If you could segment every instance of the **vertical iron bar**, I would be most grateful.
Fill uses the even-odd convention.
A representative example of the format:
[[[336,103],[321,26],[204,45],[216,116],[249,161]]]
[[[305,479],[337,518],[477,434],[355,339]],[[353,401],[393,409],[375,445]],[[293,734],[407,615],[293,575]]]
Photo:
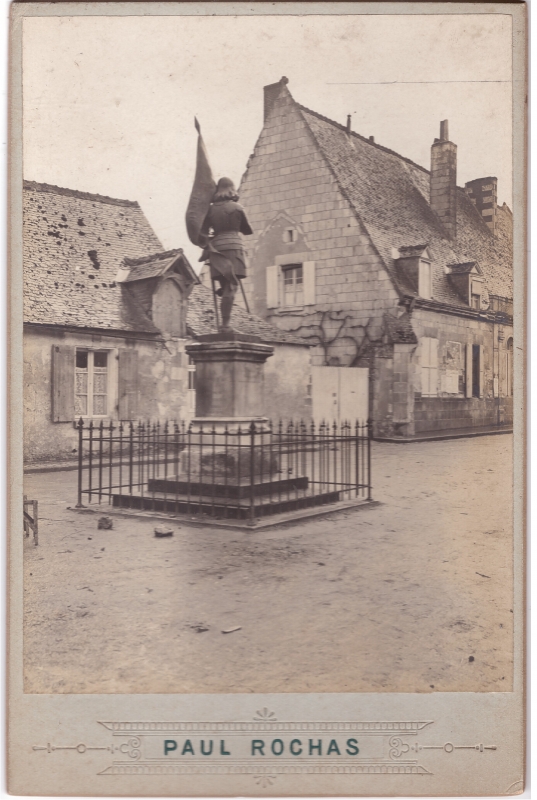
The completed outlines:
[[[227,518],[228,510],[228,471],[229,467],[228,462],[228,440],[229,432],[227,423],[225,423],[224,434],[224,495],[225,493],[224,502],[224,518]],[[239,493],[240,489],[237,490]]]
[[[144,465],[145,457],[145,424],[141,420],[138,427],[138,461],[139,465],[138,472],[138,479],[139,483],[138,485],[141,495],[141,508],[144,509],[144,495],[145,463]]]
[[[203,439],[204,429],[201,423],[199,437],[200,435],[199,444],[199,500],[198,513],[201,514],[203,506],[202,491],[202,466],[203,444]]]
[[[156,477],[155,470],[157,455],[156,457],[157,430],[158,420],[157,423],[153,423],[150,427],[148,443],[148,480],[150,480],[150,475],[152,475],[151,505],[154,512],[155,510],[155,486],[154,482]]]
[[[270,513],[270,507],[272,506],[273,498],[273,473],[274,475],[273,466],[273,431],[272,420],[269,420],[268,426],[269,446],[269,490],[267,508],[268,513]]]
[[[310,427],[310,436],[311,458],[311,483],[313,495],[315,495],[315,424],[312,419]],[[315,498],[312,503],[315,505]],[[306,494],[310,494],[307,491]]]
[[[129,493],[132,497],[133,491],[133,461],[134,439],[134,428],[133,423],[131,420],[129,423]]]
[[[178,512],[178,502],[179,480],[179,427],[176,420],[174,421],[174,470],[173,472],[175,484],[175,514],[179,513]],[[184,421],[182,422],[183,426],[184,426]]]
[[[240,423],[237,430],[237,440],[238,444],[237,447],[237,476],[238,514],[238,518],[241,519],[242,499],[241,465],[242,445],[242,431]]]
[[[109,432],[109,476],[108,497],[108,501],[110,505],[112,501],[113,471],[113,462],[112,458],[113,446],[113,431],[114,429],[112,420],[110,421]]]
[[[287,472],[284,472],[282,458],[282,421],[280,418],[278,425],[278,451],[279,475],[280,479],[278,485],[278,495],[279,511],[281,511],[282,493],[282,478],[283,480]]]
[[[192,426],[190,422],[187,432],[187,496],[187,513],[190,513],[191,482],[191,448],[192,444],[191,440],[192,436]]]
[[[334,485],[334,492],[337,491],[337,436],[338,426],[336,421],[334,420],[332,428],[333,434],[334,460],[333,458],[334,464],[334,479],[333,483]]]
[[[367,486],[368,492],[367,499],[370,500],[372,499],[372,493],[371,470],[371,451],[372,429],[372,420],[369,418],[367,422]]]
[[[99,425],[99,446],[98,453],[99,457],[98,470],[98,501],[100,504],[102,497],[102,490],[103,452],[103,431],[104,427],[102,419]]]
[[[89,431],[89,476],[88,495],[89,503],[91,503],[93,481],[93,477],[92,473],[93,467],[93,422],[94,421],[90,420]]]
[[[124,422],[120,421],[119,428],[119,502],[118,504],[120,508],[122,504],[122,495],[123,473],[123,434],[123,423]]]
[[[250,521],[253,523],[255,516],[255,509],[254,505],[255,501],[254,489],[255,481],[255,464],[254,460],[255,452],[255,435],[256,429],[255,424],[252,420],[250,427]]]
[[[214,421],[212,427],[211,447],[212,477],[212,484],[211,507],[211,515],[214,519],[215,513],[215,457],[216,455],[215,438],[216,431]]]
[[[83,465],[83,421],[81,416],[78,423],[78,481],[77,504],[77,508],[83,507],[82,502],[82,489],[83,481],[82,477]]]
[[[166,418],[164,426],[164,492],[163,507],[163,511],[167,512],[167,495],[168,463],[168,421]],[[160,476],[160,470],[159,473]]]

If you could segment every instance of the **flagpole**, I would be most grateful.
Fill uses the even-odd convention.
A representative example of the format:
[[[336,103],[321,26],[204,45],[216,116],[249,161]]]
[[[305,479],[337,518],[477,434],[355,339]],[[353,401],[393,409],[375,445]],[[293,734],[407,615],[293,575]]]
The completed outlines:
[[[242,294],[245,304],[247,312],[250,316],[250,312],[247,300],[241,278],[238,278],[241,288]]]

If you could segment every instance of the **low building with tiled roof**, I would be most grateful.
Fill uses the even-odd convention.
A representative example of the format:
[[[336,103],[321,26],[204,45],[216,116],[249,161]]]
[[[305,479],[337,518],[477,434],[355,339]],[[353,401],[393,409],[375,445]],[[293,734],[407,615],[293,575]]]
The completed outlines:
[[[506,205],[498,206],[496,177],[479,178],[459,188],[456,181],[457,146],[449,140],[447,120],[441,123],[440,137],[432,143],[430,170],[352,130],[350,123],[340,124],[295,102],[284,79],[264,88],[264,124],[242,180],[240,195],[255,234],[247,243],[252,267],[244,286],[253,311],[283,330],[295,332],[314,343],[313,416],[324,415],[331,395],[334,416],[354,402],[358,413],[371,415],[376,436],[411,436],[432,431],[509,424],[512,419],[512,213]],[[359,370],[371,371],[366,381]]]
[[[138,203],[25,180],[23,193],[25,426],[24,431],[25,458],[27,462],[68,458],[76,451],[77,435],[73,422],[81,417],[94,423],[146,419],[190,419],[195,407],[195,374],[184,348],[196,336],[216,331],[212,292],[201,284],[182,249],[165,251]],[[231,321],[237,332],[256,335],[276,348],[267,365],[266,410],[278,409],[278,416],[310,416],[308,343],[295,334],[287,333],[238,307]],[[294,366],[294,375],[281,367],[286,360]]]

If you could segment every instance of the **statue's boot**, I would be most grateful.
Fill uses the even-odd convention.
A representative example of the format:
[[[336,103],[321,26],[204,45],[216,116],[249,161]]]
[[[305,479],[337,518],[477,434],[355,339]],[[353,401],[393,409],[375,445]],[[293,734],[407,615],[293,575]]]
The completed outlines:
[[[228,332],[232,330],[230,326],[230,318],[234,300],[234,296],[227,296],[225,294],[221,301],[222,328],[223,330]]]

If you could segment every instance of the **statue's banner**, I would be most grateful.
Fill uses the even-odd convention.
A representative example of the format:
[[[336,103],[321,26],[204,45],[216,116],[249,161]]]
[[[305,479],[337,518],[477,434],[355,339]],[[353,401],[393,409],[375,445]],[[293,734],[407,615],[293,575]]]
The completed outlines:
[[[186,213],[186,225],[189,238],[194,245],[203,246],[207,243],[200,239],[200,234],[202,226],[208,211],[216,189],[216,184],[213,177],[198,121],[195,118],[195,126],[198,133],[197,158],[195,178]]]

